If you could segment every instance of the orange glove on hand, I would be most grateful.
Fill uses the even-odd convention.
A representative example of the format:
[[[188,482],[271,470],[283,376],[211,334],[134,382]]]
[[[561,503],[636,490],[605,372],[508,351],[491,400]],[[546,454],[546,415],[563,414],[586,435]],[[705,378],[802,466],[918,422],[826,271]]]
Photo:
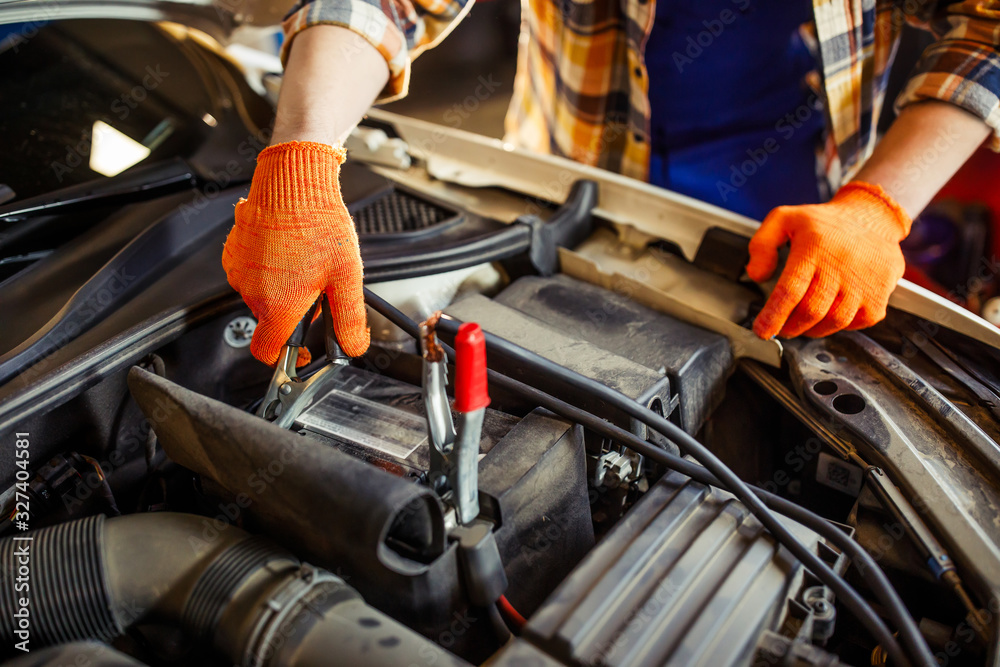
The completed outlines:
[[[830,202],[816,205],[784,206],[771,211],[749,243],[750,259],[747,268],[748,277],[758,282],[766,281],[776,269],[779,248],[788,240],[791,246],[787,262],[776,287],[754,323],[754,332],[765,340],[778,335],[789,338],[801,335],[820,337],[845,329],[862,329],[873,325],[885,317],[888,298],[904,272],[905,264],[899,243],[909,232],[911,221],[907,214],[881,187],[861,182],[851,182],[842,187]]]
[[[259,322],[251,340],[251,353],[269,366],[276,364],[280,350],[311,305],[324,290],[329,298],[339,345],[348,356],[363,355],[370,341],[362,289],[363,272],[356,229],[340,194],[339,173],[345,150],[318,143],[290,142],[268,147],[259,154],[249,196],[236,205],[235,224],[224,246],[222,262],[231,286],[239,292]],[[299,365],[309,362],[308,350],[300,351]]]

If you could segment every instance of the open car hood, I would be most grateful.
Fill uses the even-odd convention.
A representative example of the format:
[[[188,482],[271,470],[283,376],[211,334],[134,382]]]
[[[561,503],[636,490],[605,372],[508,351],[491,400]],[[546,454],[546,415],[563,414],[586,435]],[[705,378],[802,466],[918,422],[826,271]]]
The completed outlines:
[[[15,23],[29,23],[44,24],[55,20],[108,18],[145,21],[172,21],[200,30],[223,42],[238,25],[269,25],[277,23],[292,4],[290,0],[269,1],[263,0],[0,0],[0,25]]]

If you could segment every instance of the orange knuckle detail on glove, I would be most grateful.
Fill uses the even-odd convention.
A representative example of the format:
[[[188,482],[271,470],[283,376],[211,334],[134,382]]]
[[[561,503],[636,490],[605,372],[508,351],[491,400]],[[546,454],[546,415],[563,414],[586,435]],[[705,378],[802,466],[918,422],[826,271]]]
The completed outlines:
[[[829,309],[829,305],[825,301],[811,300],[804,300],[789,319],[786,326],[797,330],[809,328],[819,322],[827,313]]]
[[[339,342],[347,354],[357,356],[366,352],[370,338],[361,289],[363,270],[354,224],[340,194],[339,177],[345,151],[327,145],[304,142],[291,142],[270,147],[261,152],[248,197],[235,206],[236,223],[225,244],[222,261],[230,285],[240,293],[259,322],[250,346],[252,354],[265,363],[274,364],[282,347],[301,318],[319,295],[326,291],[334,308],[334,324]],[[304,349],[299,356],[299,364],[307,363],[310,355]]]
[[[782,278],[755,322],[754,331],[765,339],[780,332],[800,335],[801,324],[819,322],[805,335],[828,335],[845,328],[863,328],[873,325],[885,317],[888,299],[906,266],[898,243],[908,234],[911,222],[907,214],[880,187],[860,182],[851,182],[841,188],[831,201],[824,204],[777,208],[770,214],[750,244],[751,258],[747,273],[756,278],[750,269],[760,257],[774,252],[769,242],[775,238],[790,239],[791,249]],[[828,307],[829,295],[820,290],[807,290],[814,274],[803,265],[815,261],[815,271],[830,285],[837,285],[842,296]],[[773,229],[774,224],[780,226],[780,234]],[[795,305],[788,300],[803,300]]]
[[[882,320],[886,314],[886,310],[884,307],[880,309],[874,309],[863,307],[858,310],[853,320],[845,327],[845,330],[855,330],[864,329],[872,326]]]

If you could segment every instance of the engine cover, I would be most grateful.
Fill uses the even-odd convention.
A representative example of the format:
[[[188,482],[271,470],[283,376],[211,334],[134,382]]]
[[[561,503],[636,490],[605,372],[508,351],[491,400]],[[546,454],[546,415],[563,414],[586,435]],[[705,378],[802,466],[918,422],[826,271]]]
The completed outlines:
[[[798,561],[772,539],[745,507],[726,492],[696,483],[673,471],[663,476],[557,589],[530,620],[524,637],[561,663],[592,665],[710,665],[714,667],[750,664],[759,646],[803,607],[795,601],[809,578]],[[813,532],[785,519],[795,534],[838,570],[847,564]]]

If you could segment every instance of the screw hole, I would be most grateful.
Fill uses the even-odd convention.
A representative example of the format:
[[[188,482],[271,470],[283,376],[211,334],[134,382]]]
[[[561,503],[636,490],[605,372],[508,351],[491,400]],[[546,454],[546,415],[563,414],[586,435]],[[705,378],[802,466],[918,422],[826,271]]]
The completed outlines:
[[[647,408],[659,416],[663,418],[664,413],[662,401],[659,397],[655,397],[649,404]]]
[[[850,415],[858,414],[864,410],[866,406],[864,399],[855,394],[843,394],[836,397],[833,401],[833,406],[839,413]]]
[[[837,392],[838,388],[837,384],[832,381],[824,380],[826,381],[821,381],[815,384],[813,388],[816,393],[824,396],[833,394]]]

